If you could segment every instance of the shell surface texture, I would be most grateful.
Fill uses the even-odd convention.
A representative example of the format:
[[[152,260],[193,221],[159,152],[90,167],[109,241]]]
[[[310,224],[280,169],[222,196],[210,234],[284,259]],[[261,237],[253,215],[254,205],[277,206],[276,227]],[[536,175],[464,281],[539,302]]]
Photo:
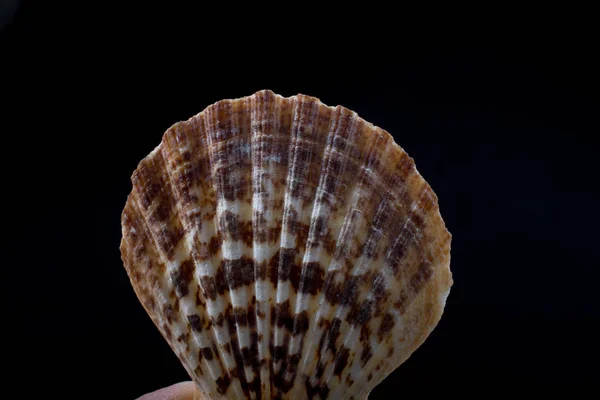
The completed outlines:
[[[437,197],[415,167],[414,162],[387,132],[369,123],[344,106],[330,107],[311,96],[299,95],[286,98],[265,89],[245,98],[218,101],[188,120],[173,125],[164,133],[161,143],[141,161],[132,176],[132,188],[122,214],[121,257],[137,297],[204,397],[211,399],[366,399],[373,388],[407,359],[424,342],[440,320],[453,282],[450,267],[450,235],[440,214]]]

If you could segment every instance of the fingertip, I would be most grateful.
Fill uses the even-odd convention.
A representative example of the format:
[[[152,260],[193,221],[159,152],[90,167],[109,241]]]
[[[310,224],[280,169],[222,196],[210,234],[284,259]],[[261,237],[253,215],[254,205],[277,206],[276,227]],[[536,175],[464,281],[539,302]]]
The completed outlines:
[[[166,387],[144,395],[138,398],[137,400],[194,400],[195,384],[191,381],[185,381]]]

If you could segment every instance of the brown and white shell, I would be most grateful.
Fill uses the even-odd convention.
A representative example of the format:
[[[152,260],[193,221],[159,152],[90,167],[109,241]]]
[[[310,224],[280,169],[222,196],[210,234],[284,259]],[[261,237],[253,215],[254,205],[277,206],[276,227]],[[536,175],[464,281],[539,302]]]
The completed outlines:
[[[372,389],[410,356],[422,344],[440,320],[453,281],[449,265],[451,237],[439,212],[437,197],[416,169],[413,161],[387,132],[369,123],[347,108],[325,106],[317,98],[301,95],[285,98],[265,89],[245,98],[219,101],[197,115],[168,129],[158,147],[142,160],[132,176],[133,189],[123,209],[121,255],[138,298],[205,398],[292,399],[365,399]]]

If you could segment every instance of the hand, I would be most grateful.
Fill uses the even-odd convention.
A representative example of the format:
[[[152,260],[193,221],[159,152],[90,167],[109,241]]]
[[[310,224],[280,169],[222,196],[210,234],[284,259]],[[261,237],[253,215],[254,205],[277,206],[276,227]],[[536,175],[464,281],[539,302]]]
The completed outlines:
[[[190,381],[186,382],[181,382],[155,391],[144,395],[138,398],[137,400],[194,400],[194,383]]]

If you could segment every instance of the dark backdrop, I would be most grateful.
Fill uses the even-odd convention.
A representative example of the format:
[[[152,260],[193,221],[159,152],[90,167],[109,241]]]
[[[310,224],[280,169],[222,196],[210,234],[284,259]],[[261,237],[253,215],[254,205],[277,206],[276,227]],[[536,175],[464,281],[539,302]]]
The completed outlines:
[[[561,389],[571,394],[589,389],[597,376],[598,334],[597,184],[599,80],[593,29],[578,19],[529,29],[512,36],[514,25],[504,21],[493,27],[491,37],[481,32],[491,19],[455,36],[459,23],[435,30],[426,25],[403,29],[412,17],[389,10],[358,10],[351,16],[327,15],[317,6],[282,12],[275,18],[227,6],[216,12],[202,6],[194,10],[170,9],[163,5],[65,5],[55,2],[24,2],[0,36],[3,230],[2,241],[4,304],[5,358],[12,384],[32,397],[33,391],[70,398],[129,399],[188,377],[147,316],[132,291],[120,259],[120,214],[131,187],[129,178],[137,163],[158,144],[165,129],[220,99],[240,97],[267,88],[286,96],[302,93],[317,96],[328,105],[345,105],[389,132],[415,160],[418,168],[439,196],[441,212],[453,237],[451,266],[455,281],[442,321],[421,348],[370,395],[372,399],[417,395],[484,397],[497,392],[541,395]],[[526,19],[522,27],[545,18]]]

